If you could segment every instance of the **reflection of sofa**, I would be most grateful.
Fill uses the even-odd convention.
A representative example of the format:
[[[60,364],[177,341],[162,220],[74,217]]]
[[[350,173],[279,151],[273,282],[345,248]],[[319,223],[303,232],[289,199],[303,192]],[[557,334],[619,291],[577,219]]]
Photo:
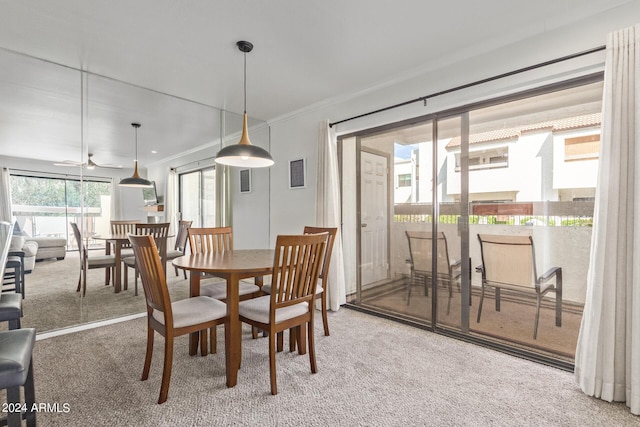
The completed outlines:
[[[38,247],[35,259],[38,261],[49,258],[56,258],[60,260],[64,259],[66,254],[66,239],[61,237],[26,237],[27,241],[37,243]]]
[[[10,252],[15,251],[24,251],[24,267],[25,273],[30,273],[33,269],[35,265],[36,257],[38,250],[38,243],[30,239],[28,241],[26,236],[13,235],[11,241],[11,245],[9,249]]]

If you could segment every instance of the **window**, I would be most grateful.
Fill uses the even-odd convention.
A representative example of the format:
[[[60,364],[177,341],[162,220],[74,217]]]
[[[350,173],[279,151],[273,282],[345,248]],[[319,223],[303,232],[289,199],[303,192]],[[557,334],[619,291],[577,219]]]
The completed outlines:
[[[469,170],[504,168],[508,167],[508,146],[501,147],[469,152]],[[460,153],[456,153],[455,158],[456,163],[454,171],[459,172],[461,167],[460,160]]]
[[[411,185],[411,174],[399,174],[398,177],[398,182],[397,186],[400,187],[410,187]]]
[[[111,181],[86,180],[58,178],[31,176],[15,174],[11,176],[12,209],[21,230],[31,237],[63,237],[67,239],[69,249],[73,249],[75,245],[75,239],[71,230],[68,226],[69,222],[79,223],[84,213],[87,234],[93,233],[102,234],[109,233]],[[88,245],[92,247],[95,242],[90,240]]]
[[[215,176],[215,167],[179,174],[180,198],[180,211],[183,219],[193,221],[193,227],[212,227],[216,225]]]
[[[599,158],[600,142],[600,134],[591,135],[569,138],[565,138],[565,146],[564,153],[565,162],[574,161],[591,160]]]

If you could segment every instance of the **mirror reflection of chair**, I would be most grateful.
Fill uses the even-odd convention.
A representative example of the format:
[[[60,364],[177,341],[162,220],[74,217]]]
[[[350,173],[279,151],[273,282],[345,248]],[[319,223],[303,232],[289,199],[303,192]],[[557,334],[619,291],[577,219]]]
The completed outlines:
[[[536,311],[534,325],[533,338],[536,339],[542,298],[549,292],[555,292],[555,326],[561,326],[562,310],[562,269],[558,267],[552,267],[541,276],[537,275],[534,244],[531,236],[477,234],[481,247],[482,265],[479,269],[482,275],[482,286],[477,321],[480,322],[486,287],[491,287],[495,289],[495,310],[500,312],[500,293],[502,289],[521,294],[535,295],[536,299]],[[550,283],[553,278],[555,283]]]
[[[18,329],[21,327],[22,307],[22,294],[16,291],[12,292],[3,289],[0,293],[0,322],[8,322],[8,330]],[[13,224],[2,221],[0,224],[0,276],[3,276],[6,271],[7,260],[10,255]]]
[[[194,228],[192,227],[188,229],[188,237],[190,248],[192,254],[205,253],[215,253],[224,251],[233,250],[233,236],[231,227],[216,227]],[[217,299],[222,301],[226,301],[227,291],[227,285],[226,280],[207,275],[201,278],[200,295]],[[239,297],[240,301],[256,297],[261,295],[261,288],[256,284],[245,281],[239,281]],[[216,353],[217,336],[215,326],[210,330],[210,353]]]
[[[167,242],[169,227],[170,223],[136,223],[134,226],[134,230],[133,234],[138,235],[151,235],[154,237],[163,265],[166,271],[167,251]],[[124,269],[123,279],[124,289],[128,289],[128,269],[133,268],[135,273],[134,276],[134,295],[138,296],[138,278],[139,274],[136,265],[135,256],[122,257]]]
[[[82,289],[83,296],[86,295],[87,277],[87,270],[101,268],[109,269],[112,273],[115,266],[115,255],[88,256],[88,251],[84,244],[80,231],[76,223],[70,222],[76,240],[79,253],[80,265],[80,274],[76,291],[78,292]],[[105,284],[106,285],[110,284],[108,278],[110,277],[114,278],[114,274],[106,275]]]
[[[305,336],[308,340],[308,348],[311,372],[317,373],[314,342],[314,302],[316,298],[315,290],[322,267],[327,239],[326,234],[309,234],[298,236],[278,236],[276,242],[271,294],[240,302],[239,307],[240,320],[268,333],[271,386],[271,394],[277,395],[276,370],[276,344],[277,334],[289,329],[295,329],[295,334],[298,339],[298,352],[303,355],[306,350]]]
[[[2,292],[10,291],[14,291],[22,296],[23,300],[25,296],[25,275],[24,260],[25,252],[20,250],[12,250],[14,251],[9,251],[6,259],[2,285]]]
[[[429,285],[433,275],[432,252],[433,248],[432,243],[432,233],[423,231],[406,231],[406,235],[408,240],[410,257],[410,275],[409,282],[407,286],[407,306],[410,302],[412,288],[418,279],[422,279],[422,284],[424,288],[424,294],[428,297]],[[436,241],[437,257],[437,272],[436,277],[438,282],[448,287],[449,295],[447,314],[449,314],[450,310],[451,299],[453,294],[452,287],[453,282],[456,281],[459,291],[460,289],[461,263],[460,259],[451,261],[448,250],[447,240],[444,232],[438,232]]]
[[[138,220],[110,220],[111,234],[114,235],[123,235],[125,236],[131,233],[135,233],[135,228],[136,224],[142,223]],[[121,242],[121,256],[122,258],[133,255],[132,247],[129,242]]]
[[[163,371],[158,404],[167,401],[172,367],[174,341],[174,337],[196,332],[200,332],[201,337],[205,336],[208,329],[224,323],[227,311],[226,304],[218,300],[203,296],[193,297],[177,301],[171,302],[167,286],[166,275],[154,238],[150,235],[130,235],[137,264],[144,291],[147,308],[148,331],[146,353],[142,377],[143,381],[148,379],[153,351],[154,336],[156,331],[165,337]]]
[[[187,244],[188,238],[188,229],[192,226],[192,221],[180,220],[179,222],[177,236],[176,235],[175,245],[173,249],[167,251],[167,260],[171,261],[174,259],[184,255],[186,251]],[[175,273],[178,277],[179,272],[177,267],[174,267]],[[184,278],[187,279],[187,274],[186,270],[183,270]]]

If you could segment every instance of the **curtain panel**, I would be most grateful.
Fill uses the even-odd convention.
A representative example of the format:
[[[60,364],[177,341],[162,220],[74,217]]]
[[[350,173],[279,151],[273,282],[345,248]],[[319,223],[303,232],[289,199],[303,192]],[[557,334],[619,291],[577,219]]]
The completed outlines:
[[[640,112],[640,24],[608,34],[606,55],[599,173],[597,186],[586,300],[576,351],[575,378],[584,393],[608,401],[624,401],[634,414],[640,414],[640,224],[640,135],[639,122],[636,118]]]
[[[335,240],[331,260],[329,275],[327,294],[328,309],[335,311],[342,305],[346,303],[344,267],[340,213],[340,186],[338,165],[337,142],[335,133],[329,126],[329,120],[320,123],[319,130],[316,205],[316,225],[322,227],[337,227],[338,231]]]
[[[0,173],[0,221],[5,221],[11,223],[13,222],[12,207],[10,185],[10,172],[8,168],[4,167]]]

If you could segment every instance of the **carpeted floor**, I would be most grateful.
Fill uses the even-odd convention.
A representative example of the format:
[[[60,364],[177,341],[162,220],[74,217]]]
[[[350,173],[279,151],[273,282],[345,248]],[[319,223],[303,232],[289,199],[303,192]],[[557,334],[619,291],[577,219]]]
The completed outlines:
[[[244,329],[242,366],[236,388],[225,388],[223,332],[220,327],[218,355],[188,357],[186,336],[177,339],[168,401],[162,405],[157,404],[160,383],[163,339],[156,335],[156,348],[149,381],[140,382],[146,337],[146,319],[139,319],[38,341],[34,353],[37,402],[67,404],[68,411],[38,413],[40,426],[323,426],[416,426],[435,425],[458,426],[563,426],[639,425],[640,421],[622,404],[607,403],[584,395],[576,384],[572,374],[414,328],[347,309],[330,314],[331,337],[322,336],[320,321],[316,326],[318,374],[310,374],[309,357],[285,352],[277,354],[278,396],[270,396],[267,339],[251,340],[248,327]]]
[[[146,311],[143,288],[139,282],[139,295],[134,297],[134,274],[132,269],[129,270],[129,289],[116,294],[113,287],[104,285],[104,269],[96,269],[88,270],[87,279],[87,291],[84,299],[76,290],[79,273],[79,261],[77,252],[68,252],[66,258],[60,261],[53,259],[37,262],[32,273],[26,275],[26,295],[23,305],[24,317],[22,321],[22,327],[34,327],[39,333],[106,319],[115,318]],[[170,265],[167,279],[171,295],[174,300],[186,298],[189,292],[189,282],[183,275],[177,276]],[[98,251],[91,251],[90,256],[99,255]]]

